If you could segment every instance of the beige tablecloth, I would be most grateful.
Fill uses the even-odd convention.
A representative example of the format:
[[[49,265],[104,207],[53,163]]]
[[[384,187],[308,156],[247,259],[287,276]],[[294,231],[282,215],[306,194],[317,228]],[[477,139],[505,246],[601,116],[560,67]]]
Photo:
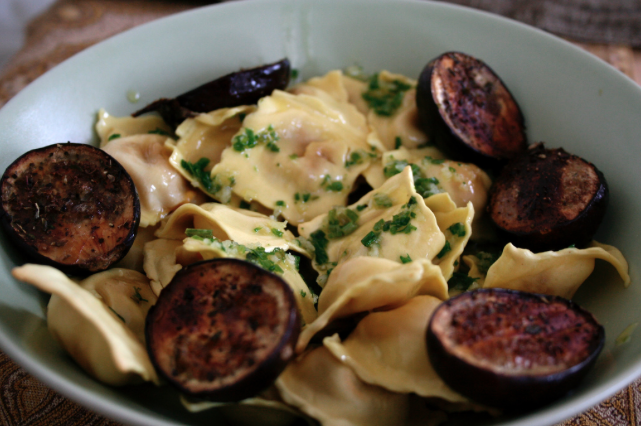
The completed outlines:
[[[60,0],[47,12],[33,22],[28,29],[27,45],[11,62],[0,77],[0,107],[34,79],[68,57],[110,36],[140,24],[174,13],[207,3],[202,1],[179,2],[143,0]],[[0,420],[3,425],[37,426],[66,425],[70,426],[115,425],[119,424],[94,413],[63,397],[41,383],[0,352]],[[609,426],[641,426],[641,379],[630,386],[609,399],[580,415],[563,423],[563,425]],[[641,54],[624,45],[584,45],[583,47],[616,66],[631,77],[641,83]]]

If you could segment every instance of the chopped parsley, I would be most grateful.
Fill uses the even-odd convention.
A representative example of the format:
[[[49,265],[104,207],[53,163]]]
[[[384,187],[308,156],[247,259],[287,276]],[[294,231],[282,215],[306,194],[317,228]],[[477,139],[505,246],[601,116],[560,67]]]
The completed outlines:
[[[134,295],[132,296],[131,297],[132,300],[138,304],[140,304],[140,302],[148,302],[148,300],[142,297],[141,293],[140,292],[141,288],[137,287],[134,287]]]
[[[454,235],[460,237],[464,237],[466,234],[466,232],[464,224],[459,222],[452,225],[447,229]]]
[[[246,260],[271,272],[282,274],[283,270],[280,266],[271,259],[270,260],[271,255],[280,252],[285,253],[281,249],[277,248],[272,252],[266,252],[264,247],[256,247],[255,249],[251,249],[247,252],[246,256]]]
[[[438,186],[439,182],[438,178],[432,177],[428,178],[423,177],[416,179],[414,183],[416,192],[422,196],[423,198],[427,198],[433,195],[443,192]]]
[[[361,205],[357,205],[356,208],[357,211],[360,212],[368,207],[368,205],[367,204],[363,204]]]
[[[400,136],[397,136],[395,139],[395,149],[399,149],[402,145],[402,140]]]
[[[477,266],[480,273],[486,274],[489,269],[496,261],[501,255],[490,252],[480,251],[475,255],[479,260]]]
[[[237,118],[238,117],[240,122],[242,123],[244,120],[246,116],[246,113],[241,112],[237,114]]]
[[[342,182],[338,181],[336,181],[327,185],[325,188],[328,191],[338,192],[342,191],[344,187],[343,186]]]
[[[377,193],[373,195],[373,199],[374,203],[377,208],[388,208],[393,206],[393,202],[390,197],[386,194],[381,193]]]
[[[170,137],[174,136],[172,134],[160,128],[156,128],[156,129],[149,131],[148,134],[156,134]]]
[[[391,82],[384,82],[379,79],[379,74],[375,73],[369,80],[367,91],[362,94],[362,98],[367,102],[369,107],[379,116],[392,116],[397,110],[401,106],[405,92],[411,88],[411,86],[397,79]]]
[[[286,205],[286,204],[283,200],[279,200],[275,202],[275,203],[276,206],[280,206],[285,207]]]
[[[435,159],[429,156],[425,156],[423,161],[429,163],[436,165],[438,165],[443,164],[445,160],[443,159]]]
[[[448,281],[448,287],[450,290],[454,290],[466,291],[474,282],[478,280],[478,278],[474,278],[470,277],[465,273],[459,272],[458,271],[453,273],[452,277]]]
[[[312,201],[318,198],[317,196],[312,196],[309,192],[305,192],[299,193],[298,192],[294,194],[294,199],[296,203],[306,203],[310,201]]]
[[[349,158],[345,163],[345,167],[348,168],[354,165],[358,165],[363,163],[364,159],[363,160],[364,154],[362,150],[358,150],[351,153]]]
[[[417,204],[415,197],[411,197],[407,204],[404,205],[400,213],[393,216],[392,220],[386,221],[382,219],[377,222],[372,229],[361,241],[364,246],[369,248],[374,244],[380,243],[380,239],[382,232],[388,232],[393,235],[401,233],[408,234],[417,229],[416,227],[411,224],[411,219],[416,218],[416,214],[413,210]]]
[[[404,264],[412,262],[412,260],[409,254],[406,254],[406,256],[401,255],[400,258],[401,262]]]
[[[290,72],[290,78],[293,80],[297,79],[299,75],[299,70],[294,68],[292,68]]]
[[[404,160],[392,160],[385,165],[384,170],[384,174],[387,179],[393,176],[402,172],[404,168],[409,165],[408,161]]]
[[[239,204],[239,208],[244,209],[245,209],[249,210],[251,206],[252,205],[244,200],[241,200]]]
[[[451,251],[451,246],[448,240],[447,242],[446,240],[445,244],[442,249],[437,255],[437,258],[440,259],[444,257],[447,253]]]
[[[109,309],[124,323],[126,323],[125,319],[119,314],[111,307],[109,305]]]
[[[325,234],[322,230],[318,230],[310,235],[311,242],[314,247],[314,251],[315,261],[319,264],[326,264],[329,260],[326,250],[329,242]]]
[[[449,169],[450,172],[455,173],[456,173],[456,169],[455,168],[450,166]]]
[[[283,232],[281,230],[274,228],[271,229],[272,234],[273,234],[278,237],[282,237],[283,236]]]
[[[118,134],[113,134],[108,137],[108,141],[112,141],[113,140],[121,137],[121,134],[117,133]]]
[[[293,160],[295,160],[299,158],[297,154],[292,154],[288,156],[290,157],[289,158]]]
[[[208,158],[202,157],[204,158],[199,159],[196,163],[192,163],[186,160],[181,160],[181,167],[187,171],[191,175],[195,178],[208,193],[213,193],[218,192],[221,188],[214,184],[211,178],[210,173],[205,170],[210,161]]]
[[[187,228],[185,231],[185,235],[188,237],[208,238],[211,239],[213,238],[213,231],[210,229],[203,229]]]
[[[254,227],[254,232],[257,233],[261,230],[262,230],[262,227],[256,227],[255,229]]]
[[[256,133],[252,129],[246,128],[244,129],[244,133],[236,136],[233,141],[233,149],[238,152],[242,152],[247,149],[251,149],[255,147],[259,144],[265,144],[265,147],[270,151],[279,153],[280,149],[276,143],[279,139],[272,125],[269,125],[266,130]]]
[[[357,222],[359,218],[358,214],[353,210],[343,207],[336,207],[328,212],[327,221],[327,237],[330,239],[337,239],[348,235],[354,232],[359,226]]]
[[[301,290],[300,289],[300,294],[302,298],[305,298],[307,294],[305,291]]]

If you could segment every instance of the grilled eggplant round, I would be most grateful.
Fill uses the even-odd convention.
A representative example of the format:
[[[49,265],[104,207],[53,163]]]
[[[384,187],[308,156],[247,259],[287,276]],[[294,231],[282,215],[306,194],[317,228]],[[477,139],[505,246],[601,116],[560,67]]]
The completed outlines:
[[[488,209],[491,218],[507,239],[518,247],[527,248],[535,252],[550,250],[559,250],[571,246],[582,247],[589,243],[596,232],[605,214],[609,198],[608,185],[602,173],[592,164],[577,156],[568,153],[562,149],[545,149],[541,143],[533,146],[528,151],[506,165],[491,188]]]
[[[154,111],[158,112],[169,125],[176,127],[187,118],[195,116],[199,113],[209,112],[221,108],[255,104],[261,98],[269,95],[276,89],[284,90],[289,83],[290,75],[290,62],[286,58],[277,62],[250,69],[242,70],[226,75],[198,87],[175,98],[168,99],[164,98],[157,100],[131,115],[135,117],[145,113]]]
[[[420,125],[429,137],[446,155],[455,160],[475,163],[480,167],[496,168],[527,148],[524,120],[520,108],[507,88],[498,76],[483,62],[471,56],[458,52],[447,52],[429,62],[421,73],[418,81],[416,99]]]
[[[294,349],[300,330],[300,319],[296,302],[290,287],[278,276],[248,262],[235,259],[215,259],[192,264],[179,271],[169,285],[163,289],[156,304],[150,309],[146,322],[146,338],[149,355],[160,375],[176,388],[187,395],[220,402],[238,401],[254,395],[270,386],[294,355]]]
[[[493,407],[509,410],[531,409],[550,402],[562,396],[577,385],[594,363],[604,344],[605,338],[604,329],[591,314],[567,299],[503,289],[481,289],[462,294],[441,304],[431,318],[427,333],[427,345],[430,361],[440,376],[451,388],[475,401]]]
[[[2,223],[8,234],[18,247],[37,262],[51,265],[71,274],[84,274],[104,270],[125,256],[133,243],[140,219],[140,206],[134,183],[123,167],[109,155],[100,149],[84,144],[60,143],[27,152],[9,166],[2,177],[1,186],[2,205],[0,213]]]

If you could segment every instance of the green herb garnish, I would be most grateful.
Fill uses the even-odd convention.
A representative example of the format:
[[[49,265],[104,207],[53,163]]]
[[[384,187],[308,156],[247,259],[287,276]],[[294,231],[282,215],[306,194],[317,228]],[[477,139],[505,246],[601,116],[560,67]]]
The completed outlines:
[[[381,193],[377,193],[373,195],[373,199],[374,203],[377,208],[388,208],[393,206],[393,202],[390,197],[386,194]]]
[[[310,240],[315,250],[314,254],[315,260],[318,264],[326,264],[329,260],[326,250],[329,242],[324,231],[318,230],[310,235]]]
[[[453,273],[452,277],[448,281],[448,286],[450,290],[454,290],[454,289],[462,291],[466,291],[474,282],[478,280],[478,278],[469,277],[466,273],[462,273],[457,271]]]
[[[466,232],[464,224],[459,222],[452,225],[447,229],[454,235],[460,237],[464,237],[466,234]]]
[[[397,136],[395,139],[395,149],[399,149],[402,145],[402,140],[400,136]]]
[[[359,227],[357,223],[359,217],[357,213],[350,209],[343,207],[336,207],[328,212],[327,221],[327,237],[330,239],[337,239],[348,235],[354,232]]]
[[[150,134],[156,134],[170,137],[174,136],[172,134],[162,129],[158,128],[154,129],[156,130],[152,130],[147,133]]]
[[[278,237],[282,237],[283,236],[283,232],[282,231],[275,228],[272,228],[271,230],[272,234],[273,234]]]
[[[412,262],[412,260],[409,254],[406,254],[406,256],[401,255],[400,258],[401,262],[404,264]]]
[[[269,125],[266,130],[256,133],[252,129],[246,128],[243,134],[238,135],[234,138],[232,146],[235,151],[242,152],[247,149],[251,149],[255,147],[259,144],[264,144],[267,149],[273,152],[279,152],[280,148],[275,144],[279,139],[272,125]]]
[[[121,137],[121,134],[113,134],[108,137],[108,141],[112,141],[113,140]]]
[[[202,229],[188,228],[185,230],[185,234],[188,238],[189,237],[210,238],[209,239],[213,238],[213,231],[209,229]]]
[[[442,249],[437,255],[437,258],[440,259],[444,257],[447,253],[451,251],[451,246],[448,240],[447,242],[446,240],[445,244]]]
[[[392,116],[401,105],[405,92],[411,88],[411,86],[399,80],[395,80],[391,82],[379,81],[379,74],[373,74],[369,81],[368,88],[366,92],[362,94],[362,98],[367,102],[369,107],[379,116]]]
[[[184,169],[196,179],[208,193],[213,193],[218,192],[221,188],[214,184],[211,178],[210,173],[205,171],[205,167],[206,168],[210,161],[208,158],[202,157],[204,158],[199,159],[196,163],[192,163],[183,159],[181,162],[181,167]]]

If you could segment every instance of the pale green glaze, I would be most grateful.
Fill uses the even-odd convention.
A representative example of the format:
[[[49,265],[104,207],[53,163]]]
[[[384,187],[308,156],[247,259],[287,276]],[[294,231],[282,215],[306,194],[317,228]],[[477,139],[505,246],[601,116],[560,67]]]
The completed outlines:
[[[550,147],[560,146],[593,162],[603,171],[611,187],[611,205],[597,239],[620,248],[631,264],[632,285],[626,290],[610,268],[603,265],[575,297],[604,324],[609,339],[596,367],[574,395],[537,412],[514,419],[497,419],[491,424],[540,425],[561,421],[605,399],[641,374],[641,337],[638,330],[627,344],[615,348],[614,340],[630,323],[641,322],[641,287],[638,281],[641,202],[641,88],[608,65],[565,42],[534,29],[501,18],[458,7],[422,1],[366,0],[257,0],[213,6],[177,15],[131,30],[87,50],[60,65],[26,88],[0,111],[0,171],[26,150],[58,141],[94,142],[92,127],[99,107],[122,116],[157,98],[173,96],[226,73],[288,57],[305,78],[356,63],[369,71],[384,69],[417,77],[426,62],[446,50],[459,50],[483,59],[501,76],[523,108],[530,141],[546,141]],[[185,424],[222,424],[213,413],[190,414],[183,410],[173,392],[148,386],[116,389],[103,386],[86,376],[59,348],[49,335],[42,314],[47,297],[11,278],[10,268],[23,261],[2,235],[0,255],[0,343],[3,349],[37,377],[75,400],[127,424],[154,425]],[[141,100],[135,106],[126,99],[129,91],[140,92]]]

